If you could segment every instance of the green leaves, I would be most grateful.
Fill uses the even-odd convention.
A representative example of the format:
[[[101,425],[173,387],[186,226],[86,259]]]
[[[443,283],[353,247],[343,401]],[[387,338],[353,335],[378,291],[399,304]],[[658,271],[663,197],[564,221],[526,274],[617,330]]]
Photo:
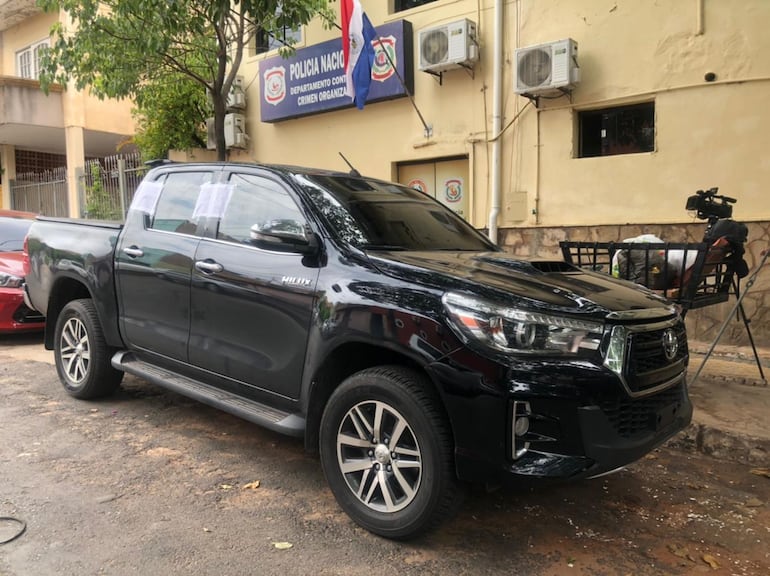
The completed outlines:
[[[160,133],[151,125],[156,121],[165,125],[162,115],[151,110],[150,106],[159,101],[163,90],[166,109],[173,109],[184,117],[209,113],[206,105],[200,105],[208,88],[212,96],[213,112],[218,118],[217,127],[222,131],[227,95],[246,48],[258,29],[277,31],[284,27],[297,28],[319,15],[326,23],[335,20],[326,0],[108,0],[102,1],[38,0],[38,5],[48,11],[65,11],[69,18],[69,22],[57,23],[51,30],[51,45],[42,59],[40,81],[45,92],[53,82],[66,85],[71,81],[78,90],[88,89],[99,98],[135,98],[143,132],[139,142],[152,133]],[[223,134],[217,134],[218,156],[223,160],[225,155]],[[169,147],[189,147],[189,139],[182,138],[178,143],[168,142]],[[191,124],[185,120],[183,129],[171,133],[189,133]],[[204,125],[206,116],[197,116],[195,125]],[[172,106],[168,98],[181,100]],[[190,110],[183,111],[186,102]],[[181,85],[185,90],[174,90]]]

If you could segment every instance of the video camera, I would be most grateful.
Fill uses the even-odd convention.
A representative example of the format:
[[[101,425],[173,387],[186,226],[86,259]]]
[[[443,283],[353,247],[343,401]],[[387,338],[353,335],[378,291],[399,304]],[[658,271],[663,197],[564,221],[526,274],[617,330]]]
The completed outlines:
[[[736,199],[722,195],[717,194],[719,188],[715,187],[710,189],[697,191],[696,194],[687,198],[686,207],[686,211],[696,211],[699,219],[706,219],[713,221],[720,219],[731,218],[733,209],[732,204],[737,203]]]

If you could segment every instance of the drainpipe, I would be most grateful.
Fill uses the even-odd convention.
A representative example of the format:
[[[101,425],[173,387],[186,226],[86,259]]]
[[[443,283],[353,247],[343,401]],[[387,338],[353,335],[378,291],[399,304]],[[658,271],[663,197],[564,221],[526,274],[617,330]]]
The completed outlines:
[[[502,126],[502,104],[503,88],[502,83],[503,61],[503,18],[504,4],[503,0],[496,0],[494,10],[493,82],[492,133],[493,137],[492,148],[491,206],[489,214],[488,229],[489,238],[493,243],[498,243],[498,229],[497,220],[500,212],[501,200],[501,163],[502,139],[499,138]]]
[[[704,0],[696,0],[696,35],[703,35],[705,30],[705,11]]]

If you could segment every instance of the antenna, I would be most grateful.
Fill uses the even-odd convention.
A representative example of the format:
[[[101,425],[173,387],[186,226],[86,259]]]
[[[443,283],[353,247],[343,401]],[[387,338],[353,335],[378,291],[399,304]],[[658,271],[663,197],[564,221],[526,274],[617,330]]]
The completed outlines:
[[[349,167],[350,169],[350,175],[356,177],[361,177],[361,175],[341,152],[338,152],[338,153]]]

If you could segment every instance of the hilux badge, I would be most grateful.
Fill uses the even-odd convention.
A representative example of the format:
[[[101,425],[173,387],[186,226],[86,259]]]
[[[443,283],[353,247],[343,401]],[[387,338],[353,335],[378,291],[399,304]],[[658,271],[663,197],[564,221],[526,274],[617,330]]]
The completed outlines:
[[[674,330],[669,328],[663,332],[662,341],[663,348],[666,359],[670,361],[675,358],[678,351],[678,341],[677,336]]]

